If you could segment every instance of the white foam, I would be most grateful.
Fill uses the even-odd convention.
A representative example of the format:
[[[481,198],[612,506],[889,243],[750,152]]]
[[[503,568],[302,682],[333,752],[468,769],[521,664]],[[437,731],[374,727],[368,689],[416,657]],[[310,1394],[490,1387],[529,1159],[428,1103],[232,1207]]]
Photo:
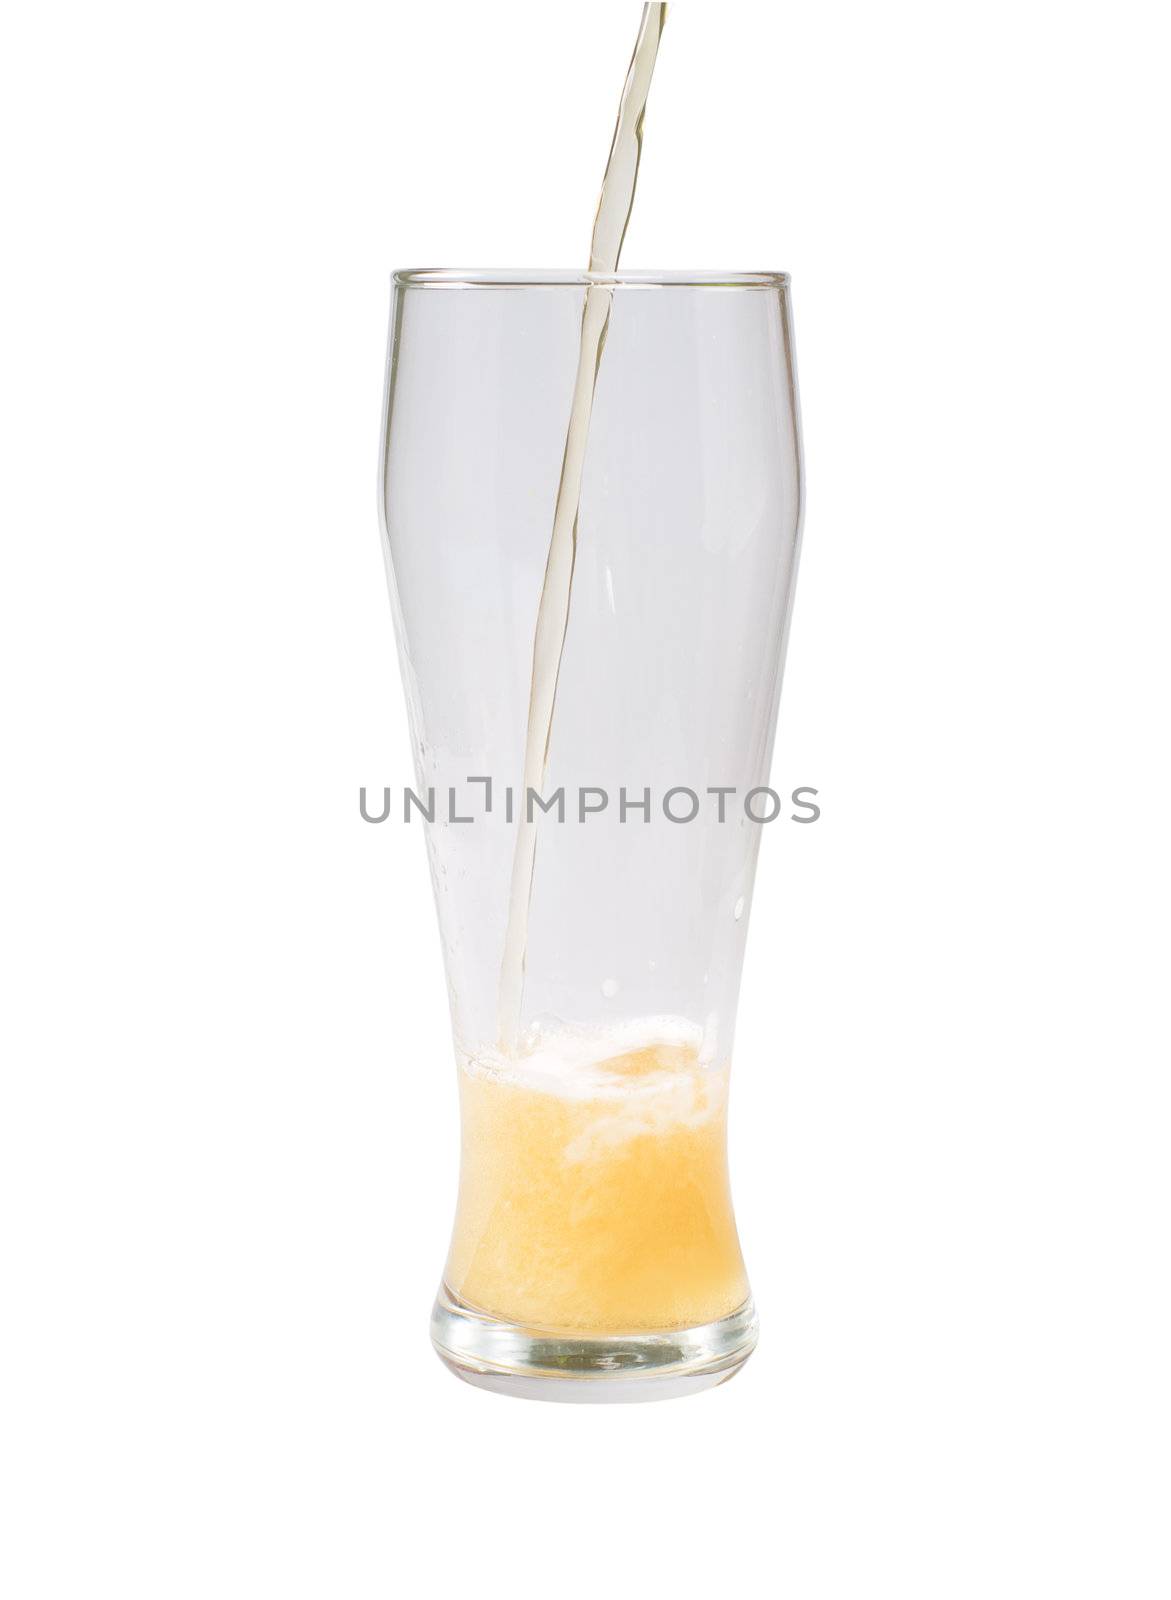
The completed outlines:
[[[471,1074],[571,1099],[598,1099],[647,1100],[661,1098],[665,1088],[679,1080],[678,1070],[668,1066],[661,1070],[634,1077],[606,1070],[606,1063],[618,1057],[657,1047],[694,1051],[696,1065],[707,1064],[707,1030],[684,1017],[662,1015],[628,1019],[600,1028],[576,1027],[557,1022],[533,1025],[526,1033],[515,1056],[493,1048],[459,1052],[462,1067]]]

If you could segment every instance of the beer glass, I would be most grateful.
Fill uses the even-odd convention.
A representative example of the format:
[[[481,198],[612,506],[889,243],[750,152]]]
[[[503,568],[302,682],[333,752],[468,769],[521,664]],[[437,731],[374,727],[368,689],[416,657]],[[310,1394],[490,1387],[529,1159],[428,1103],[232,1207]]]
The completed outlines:
[[[802,472],[788,277],[772,273],[423,272],[396,273],[385,394],[380,503],[392,605],[413,743],[414,778],[401,803],[426,832],[449,993],[462,1119],[461,1174],[452,1242],[431,1325],[437,1353],[463,1379],[507,1393],[566,1400],[640,1400],[681,1394],[722,1381],[740,1367],[755,1344],[756,1320],[736,1232],[726,1162],[727,1077],[760,833],[780,804],[767,786],[801,523]],[[604,297],[608,321],[595,381],[573,543],[568,616],[554,659],[556,690],[539,787],[523,782],[535,674],[534,646],[588,298]]]

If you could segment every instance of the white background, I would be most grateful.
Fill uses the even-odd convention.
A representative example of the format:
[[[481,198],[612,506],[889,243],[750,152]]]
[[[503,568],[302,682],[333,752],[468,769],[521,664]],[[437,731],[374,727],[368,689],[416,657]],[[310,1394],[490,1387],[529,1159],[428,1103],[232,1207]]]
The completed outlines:
[[[456,1107],[440,961],[420,833],[359,821],[357,786],[406,782],[409,752],[375,521],[375,473],[390,268],[400,265],[581,265],[638,11],[635,5],[152,4],[13,7],[3,53],[3,744],[3,1103],[0,1107],[0,1409],[7,1596],[381,1596],[393,1590],[516,1596],[777,1593],[799,1600],[1169,1594],[1167,918],[1168,305],[1166,49],[1154,5],[678,4],[665,32],[625,265],[790,269],[805,422],[809,507],[774,780],[821,790],[821,822],[771,828],[762,853],[738,1039],[731,1138],[738,1214],[765,1332],[747,1370],[727,1387],[666,1405],[596,1410],[514,1403],[458,1385],[430,1353],[426,1328],[455,1195]]]

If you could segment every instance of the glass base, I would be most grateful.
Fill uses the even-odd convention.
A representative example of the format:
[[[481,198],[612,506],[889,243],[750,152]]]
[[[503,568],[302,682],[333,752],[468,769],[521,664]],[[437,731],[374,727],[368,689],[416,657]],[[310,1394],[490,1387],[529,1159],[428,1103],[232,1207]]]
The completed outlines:
[[[522,1398],[575,1402],[637,1402],[671,1398],[712,1387],[732,1377],[746,1361],[757,1341],[758,1325],[752,1300],[719,1321],[681,1329],[602,1335],[564,1333],[500,1320],[462,1302],[443,1284],[434,1307],[431,1324],[432,1341],[439,1356],[458,1377],[475,1386]]]

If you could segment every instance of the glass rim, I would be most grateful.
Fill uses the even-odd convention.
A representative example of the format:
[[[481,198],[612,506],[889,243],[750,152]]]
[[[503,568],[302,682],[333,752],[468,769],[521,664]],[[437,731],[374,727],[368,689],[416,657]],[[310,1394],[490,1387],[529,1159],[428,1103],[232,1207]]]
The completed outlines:
[[[612,274],[599,274],[577,269],[529,269],[413,268],[395,270],[392,275],[393,286],[404,289],[485,289],[584,288],[602,286],[614,289],[785,289],[790,281],[789,273],[773,271],[674,270],[619,270]]]

